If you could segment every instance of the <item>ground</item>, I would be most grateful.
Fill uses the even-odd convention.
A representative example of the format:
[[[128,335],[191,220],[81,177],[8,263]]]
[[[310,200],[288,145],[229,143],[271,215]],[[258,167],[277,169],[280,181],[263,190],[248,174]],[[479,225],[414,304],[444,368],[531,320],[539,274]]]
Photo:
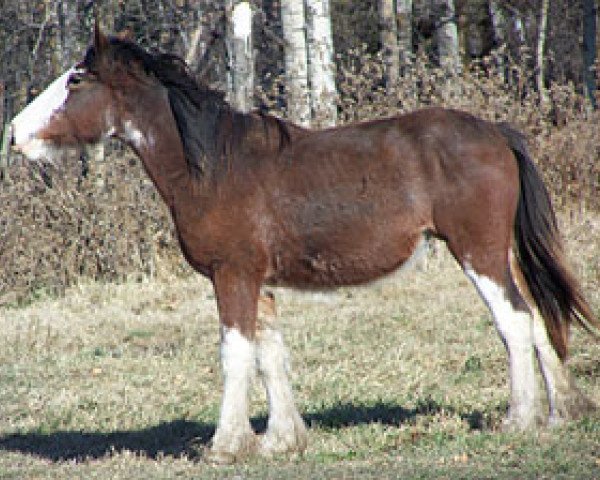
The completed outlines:
[[[520,434],[501,434],[499,427],[508,405],[507,358],[488,313],[472,287],[440,244],[432,255],[413,269],[366,288],[344,289],[325,295],[275,290],[279,316],[292,358],[292,378],[299,408],[309,427],[309,448],[303,455],[284,456],[270,460],[253,459],[231,467],[214,467],[201,462],[201,452],[213,432],[219,409],[221,382],[218,360],[218,324],[214,298],[208,282],[198,277],[157,279],[119,284],[82,283],[60,298],[39,298],[26,307],[0,309],[0,478],[224,478],[228,479],[275,478],[600,478],[600,413],[561,428]],[[569,252],[595,313],[600,316],[600,217],[588,214],[561,217]],[[582,390],[600,404],[600,344],[578,329],[573,330],[570,368]],[[259,431],[265,427],[266,402],[257,382],[252,405],[253,424]]]

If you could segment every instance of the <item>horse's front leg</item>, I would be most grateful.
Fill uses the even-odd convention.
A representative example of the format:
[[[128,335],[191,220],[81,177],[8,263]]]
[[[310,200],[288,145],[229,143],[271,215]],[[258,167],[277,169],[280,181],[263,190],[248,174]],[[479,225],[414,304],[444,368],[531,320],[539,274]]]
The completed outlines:
[[[249,276],[222,269],[215,274],[213,280],[221,326],[221,346],[220,351],[224,385],[220,415],[218,425],[210,447],[205,456],[206,460],[215,463],[232,463],[256,450],[256,438],[250,424],[248,408],[250,383],[256,366],[256,354],[255,337],[257,304],[259,285]]]
[[[289,364],[287,351],[281,334],[278,329],[273,296],[263,296],[259,301],[259,318],[257,332],[257,356],[258,370],[266,389],[269,406],[269,416],[267,429],[264,435],[260,438],[259,447],[259,452],[264,456],[292,451],[302,451],[306,448],[307,440],[306,427],[295,405],[292,389],[288,376]]]

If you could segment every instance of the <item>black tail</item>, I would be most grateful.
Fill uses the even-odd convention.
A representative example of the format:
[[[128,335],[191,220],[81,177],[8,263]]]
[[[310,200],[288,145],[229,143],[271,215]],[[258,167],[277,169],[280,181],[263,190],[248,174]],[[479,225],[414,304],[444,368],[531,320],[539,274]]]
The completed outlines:
[[[582,293],[580,286],[568,267],[550,198],[540,175],[529,154],[524,136],[508,125],[503,123],[497,126],[507,140],[517,160],[520,180],[520,195],[515,219],[514,232],[515,243],[514,252],[533,298],[544,320],[551,343],[561,359],[566,359],[568,351],[568,338],[570,322],[574,321],[591,333],[595,330],[600,330],[600,323],[594,316]]]

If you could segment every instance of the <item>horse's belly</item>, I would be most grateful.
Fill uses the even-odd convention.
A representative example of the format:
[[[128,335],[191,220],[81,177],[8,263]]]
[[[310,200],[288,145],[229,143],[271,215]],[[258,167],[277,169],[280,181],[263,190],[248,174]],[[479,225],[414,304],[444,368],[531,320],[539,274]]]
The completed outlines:
[[[421,232],[416,230],[412,233],[398,236],[391,227],[387,233],[382,233],[375,239],[371,231],[367,234],[356,232],[341,239],[332,234],[329,241],[316,242],[311,237],[274,252],[267,283],[308,289],[315,288],[331,288],[339,286],[364,284],[393,272],[411,257],[421,238]]]

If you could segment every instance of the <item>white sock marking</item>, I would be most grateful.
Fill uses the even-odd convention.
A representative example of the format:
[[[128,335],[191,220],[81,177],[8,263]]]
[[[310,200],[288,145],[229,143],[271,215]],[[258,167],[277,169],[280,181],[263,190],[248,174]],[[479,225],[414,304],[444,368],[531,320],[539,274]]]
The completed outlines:
[[[224,388],[218,428],[213,441],[216,448],[226,450],[236,451],[235,443],[245,434],[251,432],[248,411],[248,398],[250,382],[255,366],[255,345],[240,333],[238,329],[222,327],[221,358],[224,380]]]
[[[258,332],[257,345],[257,353],[258,367],[266,388],[269,406],[269,417],[267,431],[263,439],[263,447],[267,453],[278,451],[285,451],[291,448],[303,448],[305,440],[305,429],[303,421],[298,412],[295,405],[292,388],[288,378],[289,370],[289,357],[281,333],[270,325],[266,325]]]
[[[465,262],[464,271],[474,284],[491,311],[498,331],[505,343],[509,354],[511,389],[511,417],[523,427],[527,427],[534,419],[535,386],[533,354],[533,325],[531,316],[526,312],[516,311],[507,298],[505,290],[488,277],[477,274],[469,264]]]
[[[568,414],[567,408],[568,396],[570,389],[569,379],[567,371],[550,342],[544,321],[537,308],[533,308],[533,321],[534,343],[542,374],[544,378],[550,410],[550,422],[556,421],[560,421],[563,416]]]

